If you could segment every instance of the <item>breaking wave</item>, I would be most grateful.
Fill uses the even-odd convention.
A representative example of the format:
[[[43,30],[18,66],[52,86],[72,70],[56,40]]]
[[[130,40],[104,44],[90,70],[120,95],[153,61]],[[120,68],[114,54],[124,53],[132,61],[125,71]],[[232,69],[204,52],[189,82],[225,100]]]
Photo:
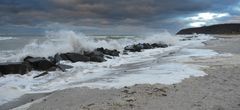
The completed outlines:
[[[4,62],[19,61],[23,59],[23,58],[27,56],[40,57],[46,57],[55,55],[57,53],[73,52],[77,52],[81,53],[84,51],[91,51],[99,47],[103,47],[105,48],[112,49],[123,50],[124,46],[129,45],[136,43],[156,43],[163,42],[168,44],[172,44],[176,43],[177,39],[177,38],[166,32],[164,33],[157,34],[145,36],[92,36],[87,36],[81,33],[79,33],[72,31],[60,30],[62,31],[52,31],[46,32],[46,35],[41,39],[36,39],[32,40],[29,44],[25,45],[23,49],[17,50],[12,53],[12,55],[9,55],[9,51],[8,53],[1,53],[3,57],[0,58],[1,61]],[[6,54],[8,55],[3,55]]]
[[[3,40],[8,40],[17,39],[17,37],[0,37],[0,41]]]

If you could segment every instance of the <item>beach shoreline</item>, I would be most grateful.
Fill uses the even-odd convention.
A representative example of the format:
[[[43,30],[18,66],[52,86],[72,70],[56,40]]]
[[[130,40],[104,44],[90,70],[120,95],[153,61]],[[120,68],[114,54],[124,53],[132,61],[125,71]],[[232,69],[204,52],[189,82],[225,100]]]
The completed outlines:
[[[186,79],[180,83],[170,85],[154,84],[153,85],[147,84],[139,84],[132,86],[119,89],[108,89],[106,90],[85,88],[74,88],[57,91],[37,97],[36,99],[31,99],[31,97],[27,96],[28,102],[32,102],[24,106],[14,109],[17,110],[23,109],[34,110],[39,110],[44,109],[48,110],[55,109],[65,110],[63,109],[73,110],[77,109],[84,110],[100,110],[98,109],[107,110],[126,110],[130,109],[143,110],[208,110],[238,110],[240,107],[240,74],[239,61],[240,55],[239,51],[240,45],[240,39],[234,37],[224,38],[220,37],[216,40],[212,40],[205,42],[206,45],[202,48],[210,49],[214,50],[220,53],[229,53],[229,55],[223,56],[216,56],[209,58],[194,58],[190,61],[184,63],[204,65],[208,67],[202,67],[203,71],[207,73],[207,75],[200,77],[192,77]],[[10,106],[6,104],[5,107]]]

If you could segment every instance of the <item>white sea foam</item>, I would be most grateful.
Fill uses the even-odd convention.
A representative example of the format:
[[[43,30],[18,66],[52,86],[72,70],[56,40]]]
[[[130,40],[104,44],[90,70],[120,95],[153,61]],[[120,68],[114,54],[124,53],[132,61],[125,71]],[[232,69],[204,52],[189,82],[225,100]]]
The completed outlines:
[[[157,65],[144,68],[141,68],[133,71],[129,71],[132,73],[127,75],[110,77],[107,76],[104,78],[109,80],[101,80],[94,82],[84,83],[80,86],[86,86],[96,88],[106,88],[104,89],[111,88],[118,88],[126,86],[131,86],[137,84],[154,84],[158,83],[165,84],[172,84],[181,82],[183,79],[188,78],[191,76],[200,77],[198,76],[203,76],[206,74],[202,71],[200,71],[198,66],[194,66],[190,67],[190,65],[186,65],[179,63],[166,63],[168,64]]]
[[[0,37],[0,41],[3,40],[8,40],[17,39],[17,37]]]
[[[151,34],[147,36],[146,36],[141,40],[139,41],[143,43],[145,42],[152,43],[158,43],[162,42],[166,43],[170,45],[174,45],[179,41],[179,37],[171,35],[169,32],[164,32],[160,33],[157,33]]]
[[[80,33],[76,33],[72,31],[59,31],[55,32],[47,32],[46,35],[45,41],[40,41],[37,39],[33,40],[22,49],[15,52],[15,54],[9,55],[1,58],[1,62],[12,61],[19,61],[23,58],[27,56],[41,57],[45,57],[52,56],[57,53],[71,52],[75,52],[90,51],[96,48],[101,47],[107,48],[110,49],[115,49],[122,50],[123,46],[134,43],[134,41],[132,40],[127,39],[122,39],[102,40],[95,40],[94,37],[85,36],[85,35]]]
[[[182,80],[191,76],[202,76],[206,74],[199,70],[199,66],[183,64],[182,62],[190,59],[194,56],[201,57],[207,57],[217,55],[214,51],[199,49],[197,50],[193,47],[200,46],[201,42],[205,41],[211,38],[210,36],[201,36],[188,41],[179,41],[180,38],[176,36],[172,36],[168,33],[160,34],[156,34],[152,36],[148,36],[143,38],[130,39],[126,38],[105,40],[96,40],[92,37],[70,31],[60,31],[58,32],[47,32],[47,40],[42,42],[35,41],[27,45],[19,52],[12,56],[8,55],[4,57],[13,59],[17,57],[14,61],[20,60],[22,58],[27,55],[46,57],[50,55],[54,55],[55,53],[70,52],[80,52],[84,50],[92,50],[98,47],[103,47],[113,49],[123,50],[123,47],[130,44],[141,42],[155,43],[156,42],[163,42],[173,45],[167,48],[160,48],[145,50],[143,52],[133,53],[129,53],[129,55],[120,55],[120,57],[114,57],[113,59],[109,59],[105,62],[101,63],[87,62],[88,63],[83,62],[71,63],[67,61],[62,61],[61,63],[74,66],[75,67],[66,71],[68,72],[63,72],[59,71],[51,72],[47,75],[34,79],[32,77],[42,72],[33,71],[25,75],[10,75],[0,78],[0,94],[0,105],[7,102],[26,93],[33,93],[48,92],[73,87],[79,87],[86,86],[96,88],[113,88],[111,87],[119,88],[125,86],[130,86],[136,84],[150,83],[151,84],[157,83],[168,84],[178,83]],[[164,58],[161,56],[165,56],[175,51],[176,56],[173,56]],[[9,93],[4,91],[10,91]]]

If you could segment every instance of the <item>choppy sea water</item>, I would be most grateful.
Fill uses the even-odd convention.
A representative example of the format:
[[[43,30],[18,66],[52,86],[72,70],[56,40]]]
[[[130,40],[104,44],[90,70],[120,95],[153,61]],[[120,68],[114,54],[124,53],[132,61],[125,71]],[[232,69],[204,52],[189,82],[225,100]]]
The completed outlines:
[[[81,62],[73,63],[66,61],[62,61],[61,63],[74,66],[74,68],[66,70],[67,72],[56,71],[44,76],[34,79],[33,77],[43,72],[33,71],[25,75],[8,75],[0,78],[0,104],[2,104],[12,100],[26,93],[34,93],[51,92],[51,91],[74,87],[81,87],[86,86],[88,87],[105,89],[112,88],[119,88],[125,86],[130,86],[136,84],[142,84],[146,83],[151,84],[159,83],[164,84],[172,84],[181,82],[182,80],[191,76],[197,77],[206,75],[201,70],[199,65],[186,64],[183,62],[191,60],[191,57],[211,57],[219,54],[211,50],[196,48],[203,46],[202,42],[215,38],[208,35],[193,35],[194,37],[190,40],[181,40],[186,36],[179,36],[171,35],[168,33],[164,33],[148,36],[87,36],[80,33],[76,33],[72,31],[60,31],[56,32],[48,32],[45,36],[33,37],[0,37],[0,62],[13,62],[20,61],[28,55],[36,57],[45,57],[52,56],[57,53],[72,52],[77,52],[87,50],[92,50],[99,47],[102,47],[110,49],[116,49],[122,51],[125,46],[138,43],[153,43],[164,42],[170,45],[168,48],[160,48],[145,50],[143,52],[131,53],[127,55],[120,55],[120,57],[114,57],[113,59],[109,59],[105,62],[100,63],[92,62]]]

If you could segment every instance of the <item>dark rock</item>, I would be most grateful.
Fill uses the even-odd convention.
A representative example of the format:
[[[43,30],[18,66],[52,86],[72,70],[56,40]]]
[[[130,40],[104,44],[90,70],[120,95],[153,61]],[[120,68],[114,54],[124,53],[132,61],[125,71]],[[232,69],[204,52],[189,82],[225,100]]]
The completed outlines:
[[[113,58],[110,56],[105,56],[106,58],[111,59]]]
[[[59,60],[69,60],[67,56],[67,53],[62,53],[64,54],[59,54],[61,55],[57,54],[55,56],[53,56]]]
[[[37,78],[48,74],[47,70],[46,72],[44,72],[40,74],[33,77],[33,78]]]
[[[57,71],[55,70],[59,69],[64,72],[65,72],[67,68],[68,69],[73,68],[73,66],[62,64],[56,64],[56,65],[51,67],[46,70],[47,71]]]
[[[127,46],[124,48],[124,50],[132,52],[141,52],[142,46],[138,44],[137,45],[133,45]]]
[[[120,52],[114,49],[114,50],[105,49],[101,47],[102,48],[98,48],[96,49],[92,52],[84,52],[84,55],[90,57],[90,61],[97,62],[101,62],[106,61],[104,58],[104,53],[105,55],[114,56],[119,56],[119,54]],[[107,58],[109,58],[108,56]]]
[[[21,74],[21,75],[25,74],[33,69],[31,67],[28,63],[19,62],[15,62],[13,63],[0,63],[0,71],[1,75],[14,74]]]
[[[95,49],[97,51],[104,53],[104,49],[105,50],[103,47]]]
[[[199,27],[195,28],[191,28],[183,29],[176,33],[179,35],[190,34],[195,34],[193,33],[200,34],[240,34],[240,23],[232,23],[228,24],[219,24],[208,26]]]
[[[182,39],[179,40],[181,41],[187,41],[192,39],[186,38]]]
[[[62,57],[58,53],[54,55],[54,57],[50,56],[48,58],[53,63],[55,64],[59,63],[61,60],[67,60],[66,56],[62,55]],[[63,58],[62,58],[63,57]]]
[[[74,67],[72,66],[63,64],[60,64],[56,65],[56,66],[63,71],[67,70],[65,69],[70,69]]]
[[[128,55],[127,51],[125,49],[123,52],[123,55]]]
[[[162,96],[167,96],[167,94],[165,93],[163,93]]]
[[[154,43],[150,45],[154,48],[164,48],[168,47],[168,45],[163,43]]]
[[[54,57],[50,56],[48,58],[50,62],[52,62],[54,64],[58,63],[57,62]]]
[[[95,50],[92,52],[84,52],[84,55],[89,57],[96,56],[104,57],[104,56],[103,52]]]
[[[134,50],[133,51],[141,52],[141,49],[143,49],[143,46],[140,44],[136,44],[138,45],[134,45],[132,46]]]
[[[61,56],[59,54],[55,54],[54,57],[54,61],[57,63],[61,61],[59,60],[63,60]]]
[[[41,71],[50,69],[50,68],[55,66],[55,64],[44,58],[38,57],[33,58],[35,57],[29,57],[29,56],[25,58],[24,57],[24,62],[26,62],[30,64],[34,70],[37,70]]]
[[[103,58],[105,57],[97,56],[91,56],[90,59],[90,61],[97,62],[102,62],[107,61]]]
[[[95,50],[92,52],[84,52],[84,55],[90,57],[90,61],[97,62],[101,62],[106,61],[104,58],[104,54],[102,52]]]
[[[24,58],[23,61],[27,60],[28,59],[33,58],[35,57],[28,56]]]
[[[101,47],[102,48],[97,48],[96,51],[102,52],[104,54],[112,56],[119,56],[119,54],[120,52],[115,49],[113,50],[105,49]]]
[[[60,55],[63,61],[64,60],[69,60],[74,63],[77,62],[81,61],[84,62],[90,61],[90,57],[80,54],[76,53],[63,53],[65,54],[60,54]]]
[[[92,103],[90,104],[86,105],[88,106],[92,106],[96,104]]]
[[[148,43],[144,43],[140,45],[144,46],[143,47],[143,49],[152,49],[153,48],[152,45],[151,45]]]
[[[46,71],[56,71],[58,67],[56,66],[57,65],[53,66],[47,69]]]
[[[124,50],[124,54],[128,54],[126,53],[127,51],[134,52],[141,52],[142,49],[146,49],[159,48],[164,48],[168,47],[168,45],[163,43],[155,43],[151,44],[147,43],[141,43],[137,44],[131,45],[125,47]]]
[[[119,56],[119,54],[120,52],[115,49],[113,50],[105,49],[104,54],[112,56]]]

